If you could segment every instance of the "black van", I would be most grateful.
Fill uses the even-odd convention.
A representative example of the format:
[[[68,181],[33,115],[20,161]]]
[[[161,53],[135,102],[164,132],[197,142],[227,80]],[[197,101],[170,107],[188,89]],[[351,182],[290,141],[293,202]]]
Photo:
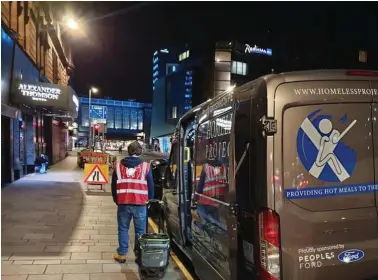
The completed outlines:
[[[378,279],[378,85],[378,72],[343,70],[321,70],[268,75],[227,92],[187,112],[180,120],[176,128],[176,140],[172,146],[169,162],[163,182],[164,217],[167,230],[172,239],[191,260],[200,279],[319,280],[369,280]]]

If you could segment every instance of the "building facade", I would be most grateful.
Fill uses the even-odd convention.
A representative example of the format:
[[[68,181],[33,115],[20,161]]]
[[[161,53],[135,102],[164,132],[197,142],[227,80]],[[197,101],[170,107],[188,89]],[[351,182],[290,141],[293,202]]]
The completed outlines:
[[[273,54],[272,49],[259,47],[255,44],[242,43],[235,41],[225,41],[207,45],[195,45],[191,46],[187,45],[180,48],[175,52],[176,56],[171,56],[165,61],[166,65],[175,65],[175,71],[169,71],[168,67],[163,67],[166,71],[153,79],[153,103],[151,137],[151,142],[158,142],[162,152],[170,152],[170,139],[178,119],[193,107],[217,96],[232,87],[239,86],[260,76],[271,73],[274,67]],[[155,52],[155,56],[159,52]]]
[[[103,106],[106,113],[106,130],[104,131],[106,139],[125,140],[137,139],[137,138],[142,132],[147,140],[150,136],[151,116],[152,105],[149,103],[141,103],[133,101],[124,101],[108,99],[101,99],[91,98],[91,107],[95,106],[102,110]],[[84,143],[85,146],[88,141],[89,127],[89,98],[79,97],[80,107],[78,118],[78,130],[79,140]],[[96,123],[96,119],[92,117],[92,125]]]
[[[1,53],[2,61],[1,65],[2,77],[1,89],[2,139],[2,186],[20,178],[26,174],[34,171],[34,162],[37,155],[43,153],[47,155],[51,165],[66,157],[67,133],[65,121],[77,115],[78,107],[78,100],[74,91],[67,85],[74,67],[73,66],[70,52],[61,33],[61,26],[58,20],[59,14],[49,2],[13,1],[2,1],[1,6]]]

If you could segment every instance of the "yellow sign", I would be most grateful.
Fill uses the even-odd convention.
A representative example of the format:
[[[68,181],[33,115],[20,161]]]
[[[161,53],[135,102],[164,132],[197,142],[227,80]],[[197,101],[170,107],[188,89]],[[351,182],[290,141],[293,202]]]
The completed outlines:
[[[87,164],[86,162],[84,170],[84,182],[90,184],[107,184],[109,180],[109,166],[105,164]]]

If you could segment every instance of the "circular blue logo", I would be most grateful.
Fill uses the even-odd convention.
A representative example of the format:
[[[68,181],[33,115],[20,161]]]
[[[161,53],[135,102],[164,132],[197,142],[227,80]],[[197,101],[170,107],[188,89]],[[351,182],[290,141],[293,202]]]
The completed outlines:
[[[349,121],[347,115],[343,116],[338,122],[345,124],[345,128],[340,131],[333,126],[335,122],[332,116],[326,115],[319,115],[320,109],[308,115],[302,123],[298,131],[297,138],[297,152],[300,160],[305,168],[311,175],[320,180],[328,182],[342,182],[349,178],[353,173],[356,165],[357,159],[356,152],[351,148],[346,145],[343,141],[345,135],[353,131],[353,126],[358,122],[355,120]]]
[[[346,263],[356,262],[364,258],[364,253],[362,250],[354,249],[350,249],[352,250],[347,250],[340,253],[338,256],[339,261]]]

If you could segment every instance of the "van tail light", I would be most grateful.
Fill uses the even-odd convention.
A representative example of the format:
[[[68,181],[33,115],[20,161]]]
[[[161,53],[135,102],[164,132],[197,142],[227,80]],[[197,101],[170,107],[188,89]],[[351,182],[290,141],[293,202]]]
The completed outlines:
[[[355,70],[350,70],[346,72],[347,75],[354,76],[363,76],[378,77],[378,72],[374,71]]]
[[[280,250],[280,242],[279,219],[277,213],[270,209],[265,209],[260,212],[258,220],[259,224],[259,242],[260,246],[259,250],[260,258],[260,280],[280,280],[280,269],[281,265]]]

